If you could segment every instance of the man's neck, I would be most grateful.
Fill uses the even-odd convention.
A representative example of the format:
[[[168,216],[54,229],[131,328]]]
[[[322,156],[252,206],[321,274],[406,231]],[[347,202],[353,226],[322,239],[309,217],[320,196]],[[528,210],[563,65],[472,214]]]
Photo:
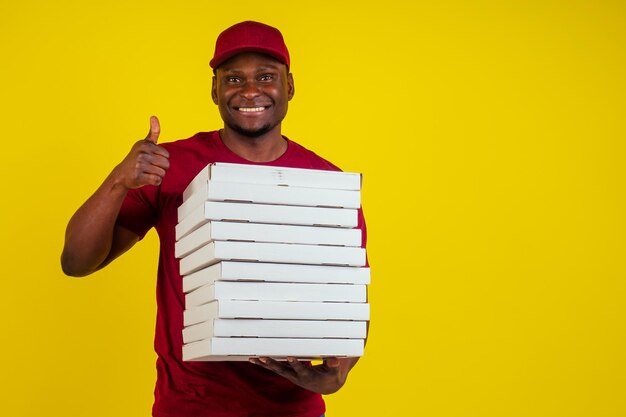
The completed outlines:
[[[269,162],[277,159],[285,153],[287,149],[287,142],[282,136],[279,129],[275,129],[265,134],[258,137],[248,137],[226,127],[220,131],[220,136],[226,147],[239,156],[247,160],[254,162]]]

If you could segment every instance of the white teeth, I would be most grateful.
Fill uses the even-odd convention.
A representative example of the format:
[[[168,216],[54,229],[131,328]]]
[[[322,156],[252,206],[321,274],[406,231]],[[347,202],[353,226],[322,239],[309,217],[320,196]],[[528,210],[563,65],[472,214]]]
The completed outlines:
[[[247,108],[245,107],[241,107],[240,106],[239,111],[246,112],[259,112],[264,110],[264,107],[251,107]]]

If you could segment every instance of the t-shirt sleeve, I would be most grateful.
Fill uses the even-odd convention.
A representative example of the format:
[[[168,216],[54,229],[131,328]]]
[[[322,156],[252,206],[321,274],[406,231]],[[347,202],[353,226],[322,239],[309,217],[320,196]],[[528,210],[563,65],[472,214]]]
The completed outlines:
[[[156,187],[150,186],[146,186],[139,189],[134,189],[129,191],[122,205],[116,221],[116,224],[125,228],[138,235],[142,239],[151,228],[156,225],[157,218],[156,209]]]
[[[361,247],[366,249],[367,247],[367,229],[362,207],[358,210],[358,223],[357,228],[361,230],[362,238],[362,243]],[[366,264],[365,266],[369,267],[369,260],[367,256],[367,250],[366,253]]]

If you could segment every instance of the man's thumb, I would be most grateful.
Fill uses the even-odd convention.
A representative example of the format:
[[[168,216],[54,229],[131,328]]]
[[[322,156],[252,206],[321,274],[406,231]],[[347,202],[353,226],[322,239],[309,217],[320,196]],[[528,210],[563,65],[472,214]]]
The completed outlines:
[[[151,116],[150,119],[150,130],[146,138],[145,139],[155,144],[157,143],[160,133],[160,124],[158,118],[155,116]]]

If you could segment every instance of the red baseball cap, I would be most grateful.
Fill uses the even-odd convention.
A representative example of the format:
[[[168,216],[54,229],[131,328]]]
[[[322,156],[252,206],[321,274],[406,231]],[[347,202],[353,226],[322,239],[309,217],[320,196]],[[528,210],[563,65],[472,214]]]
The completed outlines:
[[[290,66],[290,60],[289,53],[281,33],[278,29],[262,23],[253,21],[246,21],[236,24],[224,30],[217,38],[214,55],[210,62],[211,68],[215,69],[227,60],[236,55],[243,52],[260,52],[271,56],[288,67]]]

